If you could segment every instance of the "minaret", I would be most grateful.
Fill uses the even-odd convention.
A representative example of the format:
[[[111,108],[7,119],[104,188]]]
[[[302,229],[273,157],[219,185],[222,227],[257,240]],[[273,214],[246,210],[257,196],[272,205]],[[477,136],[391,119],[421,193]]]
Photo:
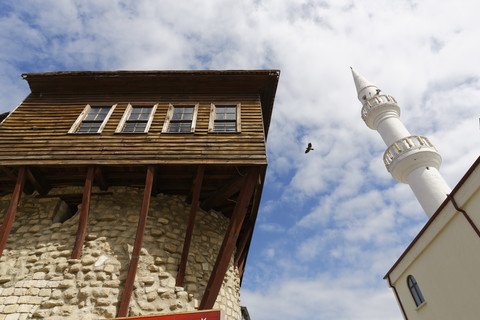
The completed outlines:
[[[358,98],[363,105],[361,115],[367,126],[373,130],[377,130],[388,147],[384,154],[383,158],[386,168],[398,182],[409,184],[419,202],[429,218],[434,214],[451,190],[438,171],[441,163],[441,158],[438,152],[429,139],[423,136],[411,135],[399,118],[400,114],[400,108],[394,97],[388,95],[380,94],[381,90],[357,73],[352,68],[352,72],[358,95]]]

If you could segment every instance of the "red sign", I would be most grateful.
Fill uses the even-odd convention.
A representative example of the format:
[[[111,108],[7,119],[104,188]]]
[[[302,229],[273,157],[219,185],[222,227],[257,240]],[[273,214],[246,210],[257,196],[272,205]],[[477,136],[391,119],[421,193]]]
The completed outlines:
[[[191,312],[179,313],[168,314],[154,315],[149,315],[133,317],[119,318],[114,319],[143,320],[224,320],[224,314],[222,310],[204,310],[202,311]]]

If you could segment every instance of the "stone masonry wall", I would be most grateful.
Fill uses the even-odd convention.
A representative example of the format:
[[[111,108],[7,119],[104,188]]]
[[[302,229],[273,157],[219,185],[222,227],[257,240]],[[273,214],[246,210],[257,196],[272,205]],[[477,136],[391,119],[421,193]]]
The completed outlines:
[[[143,197],[143,188],[111,187],[108,194],[92,195],[86,238],[81,259],[70,259],[78,226],[79,212],[63,223],[57,222],[60,209],[65,207],[65,203],[58,197],[40,198],[34,195],[23,195],[6,248],[0,260],[0,320],[35,319],[86,319],[115,318],[127,274]],[[198,306],[209,278],[229,220],[218,212],[198,210],[187,266],[184,287],[175,287],[175,281],[184,239],[190,208],[183,196],[169,196],[160,194],[152,198],[136,277],[129,310],[129,316],[178,312],[195,310]],[[240,281],[238,272],[231,263],[215,306],[225,311],[227,320],[241,319],[239,300]],[[64,193],[82,193],[82,188],[69,187],[50,190],[49,196]],[[9,205],[10,196],[5,196],[0,199],[0,212],[2,219]],[[94,188],[93,192],[100,192]]]

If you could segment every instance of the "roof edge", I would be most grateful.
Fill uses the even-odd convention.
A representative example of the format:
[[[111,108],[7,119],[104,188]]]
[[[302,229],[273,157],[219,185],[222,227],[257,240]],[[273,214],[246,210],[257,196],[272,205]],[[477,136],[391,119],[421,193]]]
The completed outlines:
[[[255,74],[268,75],[275,75],[279,76],[281,70],[277,69],[256,69],[252,70],[146,70],[142,71],[128,70],[106,71],[61,71],[37,73],[23,73],[22,78],[26,79],[30,78],[47,77],[59,77],[66,76],[70,77],[81,76],[106,77],[116,77],[137,75],[148,76],[148,75],[155,76],[188,75],[237,75]]]

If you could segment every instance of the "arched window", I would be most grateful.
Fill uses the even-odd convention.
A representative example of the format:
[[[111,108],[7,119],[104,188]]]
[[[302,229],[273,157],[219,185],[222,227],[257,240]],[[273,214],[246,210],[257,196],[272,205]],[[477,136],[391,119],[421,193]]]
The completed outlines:
[[[415,279],[412,275],[407,276],[407,280],[408,286],[414,300],[417,307],[421,305],[425,300]]]

